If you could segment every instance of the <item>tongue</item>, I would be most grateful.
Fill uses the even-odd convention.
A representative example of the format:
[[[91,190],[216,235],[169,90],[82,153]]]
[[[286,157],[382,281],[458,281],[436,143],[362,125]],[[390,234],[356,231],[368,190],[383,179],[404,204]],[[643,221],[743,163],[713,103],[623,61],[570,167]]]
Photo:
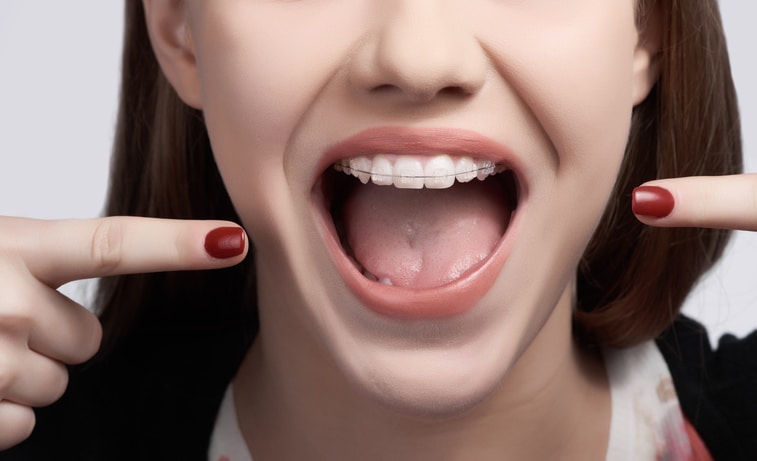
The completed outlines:
[[[505,194],[495,180],[457,184],[449,189],[434,190],[426,189],[414,190],[369,184],[357,186],[346,201],[343,210],[347,241],[360,265],[377,279],[392,285],[413,288],[429,288],[443,285],[459,278],[469,269],[488,257],[506,229],[511,212]]]

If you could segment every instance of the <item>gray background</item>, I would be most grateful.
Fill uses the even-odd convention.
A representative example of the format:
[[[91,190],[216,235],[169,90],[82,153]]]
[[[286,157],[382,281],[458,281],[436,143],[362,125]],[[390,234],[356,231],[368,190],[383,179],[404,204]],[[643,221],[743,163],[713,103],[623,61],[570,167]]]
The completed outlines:
[[[92,217],[100,213],[107,182],[107,170],[115,120],[122,27],[122,2],[95,0],[5,0],[0,7],[0,215],[17,215],[43,218]],[[757,233],[739,232],[728,250],[726,259],[710,274],[690,297],[685,308],[687,313],[706,322],[714,339],[726,331],[742,335],[757,327]],[[741,106],[748,171],[757,172],[757,65],[755,57],[757,1],[723,0],[721,4]],[[64,287],[64,292],[85,303],[91,284],[77,284]]]

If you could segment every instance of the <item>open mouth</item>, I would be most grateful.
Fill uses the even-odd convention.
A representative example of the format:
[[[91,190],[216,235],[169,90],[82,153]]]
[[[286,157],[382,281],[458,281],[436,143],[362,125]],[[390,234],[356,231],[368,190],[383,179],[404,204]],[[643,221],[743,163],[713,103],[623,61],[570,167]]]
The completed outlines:
[[[449,149],[446,153],[438,148],[439,141],[426,141],[414,144],[412,149],[390,148],[380,142],[368,149],[363,141],[355,156],[347,153],[353,149],[338,149],[320,177],[315,192],[322,207],[322,215],[331,234],[331,250],[339,253],[340,272],[350,288],[371,307],[382,313],[403,316],[445,316],[466,310],[489,288],[505,257],[493,258],[500,250],[519,204],[519,187],[517,175],[504,160],[482,152],[480,156],[468,149]],[[500,259],[499,263],[484,271],[493,259]]]
[[[517,206],[517,190],[513,172],[488,160],[475,160],[469,157],[453,158],[446,154],[430,157],[387,155],[380,154],[372,158],[361,157],[342,160],[324,174],[324,192],[339,240],[345,253],[366,278],[388,285],[416,289],[434,288],[458,280],[469,270],[488,258],[506,231],[511,215]]]

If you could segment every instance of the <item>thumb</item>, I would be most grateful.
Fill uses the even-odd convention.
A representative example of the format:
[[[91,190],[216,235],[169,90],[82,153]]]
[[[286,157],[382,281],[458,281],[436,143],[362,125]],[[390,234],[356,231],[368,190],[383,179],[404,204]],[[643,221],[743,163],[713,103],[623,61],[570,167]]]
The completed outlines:
[[[649,182],[635,189],[633,193],[632,208],[638,219],[648,225],[663,227],[698,227],[732,229],[757,231],[757,173],[736,175],[711,177],[690,177],[659,180]]]

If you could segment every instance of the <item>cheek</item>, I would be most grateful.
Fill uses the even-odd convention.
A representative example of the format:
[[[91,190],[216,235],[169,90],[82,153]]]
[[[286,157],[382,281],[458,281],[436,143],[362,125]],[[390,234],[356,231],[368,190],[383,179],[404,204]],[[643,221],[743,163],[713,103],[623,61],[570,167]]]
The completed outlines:
[[[631,52],[623,46],[619,51],[588,45],[584,48],[595,51],[572,56],[561,62],[556,58],[551,68],[544,71],[544,75],[561,75],[538,88],[542,98],[533,107],[558,155],[559,167],[558,174],[564,174],[577,168],[593,175],[601,171],[608,180],[615,177],[608,172],[616,170],[622,157],[627,139],[632,108]]]
[[[288,5],[277,2],[239,2],[216,0],[210,4],[204,3],[197,16],[201,21],[193,23],[193,32],[196,37],[199,75],[201,81],[204,114],[219,167],[235,202],[252,200],[261,194],[238,195],[236,191],[256,187],[264,190],[292,179],[294,172],[285,170],[286,158],[299,125],[323,88],[333,76],[358,37],[362,18],[366,12],[360,1]]]
[[[292,70],[288,61],[277,58],[270,48],[250,46],[249,47],[229,46],[229,43],[261,41],[259,36],[215,37],[212,43],[204,43],[209,53],[203,53],[199,61],[203,98],[203,110],[218,164],[232,195],[236,185],[266,187],[271,179],[282,174],[281,167],[288,137],[307,98],[307,88],[295,81],[287,88],[283,83]],[[211,53],[213,49],[223,49],[225,53]],[[276,63],[266,66],[257,63]]]
[[[521,97],[549,141],[555,156],[554,160],[560,175],[577,168],[590,172],[604,171],[607,177],[607,167],[615,168],[622,157],[629,127],[633,101],[632,73],[636,34],[632,2],[619,1],[609,2],[584,1],[568,2],[561,14],[548,15],[536,7],[516,10],[504,34],[501,28],[489,28],[487,40],[491,42],[498,70]]]
[[[615,182],[627,141],[633,105],[633,61],[636,36],[631,8],[609,7],[593,16],[589,12],[545,26],[549,33],[515,25],[508,42],[493,37],[501,73],[515,90],[542,131],[550,159],[545,166],[551,173],[540,177],[547,178],[530,190],[527,241],[516,254],[524,263],[534,258],[542,258],[544,263],[528,276],[543,282],[534,286],[555,288],[542,305],[549,307],[572,274],[602,214]],[[525,46],[517,47],[511,42],[517,36]],[[544,271],[542,267],[552,267],[551,271]],[[523,24],[533,23],[523,18]]]
[[[362,30],[361,22],[367,11],[361,1],[285,5],[280,2],[246,2],[216,0],[197,4],[191,28],[195,39],[204,115],[217,164],[233,203],[257,248],[258,257],[283,260],[285,241],[305,241],[300,218],[305,215],[303,200],[292,185],[304,183],[307,160],[293,155],[292,143],[314,102],[337,70]]]
[[[217,164],[231,199],[257,246],[276,241],[281,234],[282,223],[288,222],[287,211],[292,208],[285,170],[283,166],[289,140],[299,117],[305,109],[311,91],[306,82],[297,79],[293,64],[299,57],[294,49],[284,60],[270,47],[240,46],[239,43],[261,43],[264,30],[257,29],[258,34],[241,33],[236,36],[213,35],[213,42],[203,43],[209,52],[203,54],[199,62],[204,103],[203,110]],[[209,50],[226,50],[222,53],[213,53]]]
[[[605,183],[614,181],[615,176],[612,172],[617,171],[624,152],[629,130],[633,103],[633,58],[635,33],[632,29],[624,33],[600,28],[596,36],[587,40],[584,52],[560,65],[561,76],[554,90],[564,96],[555,95],[555,100],[563,107],[557,107],[564,115],[549,126],[553,127],[552,138],[562,157],[575,162],[566,162],[566,167],[576,165],[586,169],[593,178],[599,172],[606,179]]]

